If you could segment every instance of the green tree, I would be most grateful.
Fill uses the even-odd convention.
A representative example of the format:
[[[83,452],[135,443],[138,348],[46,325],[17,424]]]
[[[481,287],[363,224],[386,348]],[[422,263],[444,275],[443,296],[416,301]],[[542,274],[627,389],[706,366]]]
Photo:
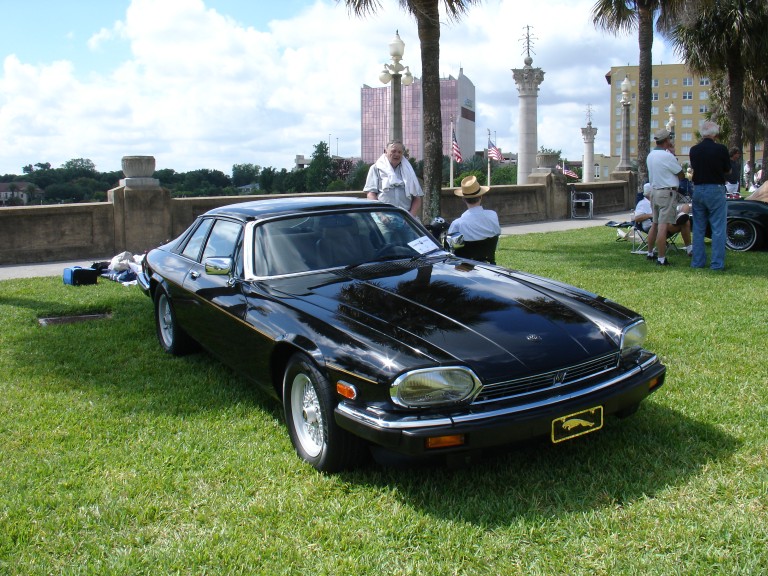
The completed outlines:
[[[500,166],[494,170],[492,170],[491,177],[492,183],[495,185],[508,185],[517,183],[517,165],[511,164],[506,164]]]
[[[73,180],[79,177],[93,177],[97,173],[95,164],[90,159],[79,158],[69,160],[62,165],[61,169],[66,180]]]
[[[279,193],[299,193],[311,191],[313,192],[318,190],[310,189],[307,182],[307,176],[308,170],[295,170],[289,171],[285,168],[280,171],[280,176],[278,180],[280,186]]]
[[[42,197],[42,194],[39,192],[37,187],[33,183],[28,183],[25,189],[29,199],[30,204],[39,197]]]
[[[327,187],[326,191],[330,192],[347,191],[347,186],[344,180],[336,179],[330,182]]]
[[[236,187],[252,184],[258,182],[261,167],[251,163],[247,163],[245,164],[234,164],[232,168],[232,185]]]
[[[351,159],[334,157],[332,160],[332,178],[335,180],[340,180],[346,182],[350,174],[355,167],[355,163]]]
[[[487,176],[486,171],[482,170],[468,170],[461,173],[455,178],[456,185],[459,186],[462,180],[470,176],[476,176],[477,180],[480,185],[486,185]]]
[[[15,197],[15,194],[19,187],[15,182],[10,182],[12,183],[9,183],[8,189],[10,193],[10,201],[12,205]]]
[[[401,7],[415,17],[419,36],[422,67],[422,96],[423,100],[424,152],[423,186],[425,194],[424,217],[426,222],[440,214],[440,196],[442,180],[442,121],[440,95],[440,20],[439,7],[442,3],[447,19],[457,21],[468,11],[469,6],[480,4],[480,0],[398,0]],[[359,16],[374,12],[381,5],[379,0],[343,0],[350,11]]]
[[[363,190],[370,166],[370,165],[362,161],[357,162],[350,172],[346,180],[347,190]]]
[[[276,172],[275,168],[271,167],[266,167],[261,170],[258,181],[260,190],[263,194],[269,194],[273,192],[273,189]]]
[[[726,75],[729,92],[728,118],[730,131],[729,145],[741,148],[743,140],[743,116],[744,84],[747,70],[754,67],[765,75],[768,50],[768,39],[765,32],[768,27],[768,6],[765,1],[743,0],[721,0],[697,5],[687,6],[678,24],[668,27],[668,32],[678,53],[682,55],[687,65],[694,73],[707,74],[721,72]]]
[[[637,157],[640,187],[647,181],[647,170],[646,159],[650,150],[650,133],[652,98],[652,53],[654,29],[654,19],[658,18],[658,25],[662,30],[671,26],[678,16],[686,0],[598,0],[592,10],[593,22],[597,28],[601,28],[612,34],[629,33],[636,30],[638,37],[639,57],[638,61],[639,75],[637,81],[638,93],[637,104],[638,152]],[[700,3],[693,0],[687,0],[691,5]]]
[[[306,170],[305,181],[307,190],[315,192],[324,192],[333,178],[333,165],[326,142],[322,141],[316,145],[312,156],[312,160]]]

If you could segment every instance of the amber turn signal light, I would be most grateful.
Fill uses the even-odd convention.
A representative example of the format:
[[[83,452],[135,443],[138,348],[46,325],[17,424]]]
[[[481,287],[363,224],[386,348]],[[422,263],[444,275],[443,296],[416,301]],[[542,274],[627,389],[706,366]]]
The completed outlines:
[[[357,396],[357,392],[356,388],[352,385],[342,381],[338,381],[336,385],[336,390],[339,395],[350,400],[354,400]]]
[[[457,435],[451,435],[427,438],[425,442],[425,447],[428,449],[433,449],[450,447],[461,446],[465,444],[465,437],[462,433]]]

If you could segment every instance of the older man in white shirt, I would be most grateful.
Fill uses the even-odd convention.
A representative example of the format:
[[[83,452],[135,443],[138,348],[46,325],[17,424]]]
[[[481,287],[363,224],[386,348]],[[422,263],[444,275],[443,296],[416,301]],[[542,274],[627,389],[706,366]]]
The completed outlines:
[[[410,163],[407,159],[403,163],[404,145],[398,141],[392,141],[387,144],[384,152],[369,170],[363,190],[367,194],[367,198],[389,203],[407,210],[416,218],[421,218],[422,198],[424,194],[417,177]]]

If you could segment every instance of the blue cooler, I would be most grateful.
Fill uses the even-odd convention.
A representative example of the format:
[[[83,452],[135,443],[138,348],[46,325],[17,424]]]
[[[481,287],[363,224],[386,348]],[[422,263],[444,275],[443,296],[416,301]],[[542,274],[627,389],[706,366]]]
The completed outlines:
[[[95,268],[83,268],[79,266],[74,266],[76,267],[65,268],[63,272],[63,281],[65,285],[75,285],[73,286],[97,284],[98,272]]]

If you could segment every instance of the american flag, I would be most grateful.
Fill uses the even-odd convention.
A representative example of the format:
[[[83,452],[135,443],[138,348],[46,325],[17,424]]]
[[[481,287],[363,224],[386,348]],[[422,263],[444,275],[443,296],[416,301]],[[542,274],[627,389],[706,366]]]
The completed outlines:
[[[499,148],[494,145],[489,138],[488,145],[488,158],[498,161],[502,161],[502,154]]]
[[[571,178],[578,179],[579,177],[576,173],[567,168],[567,166],[563,165],[563,168],[559,164],[556,168],[561,170],[564,175]]]
[[[454,158],[457,163],[462,163],[462,157],[459,145],[455,133],[455,129],[452,132],[452,150]]]

